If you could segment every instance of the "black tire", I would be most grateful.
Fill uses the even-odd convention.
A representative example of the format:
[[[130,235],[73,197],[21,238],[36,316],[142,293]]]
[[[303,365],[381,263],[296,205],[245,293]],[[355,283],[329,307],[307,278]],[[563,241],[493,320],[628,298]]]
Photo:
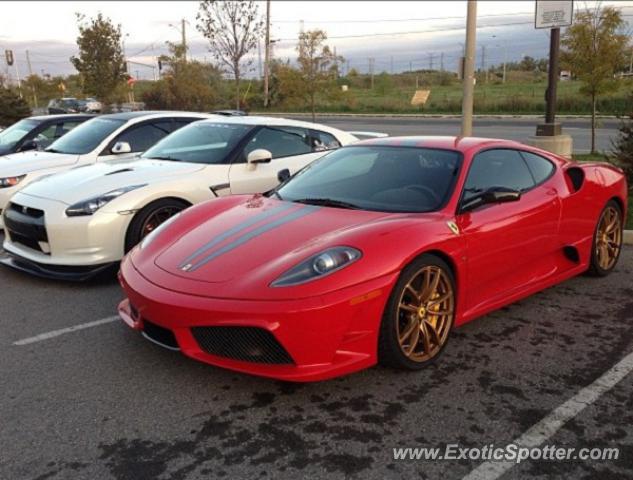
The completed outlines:
[[[601,277],[609,275],[617,265],[622,248],[624,222],[622,216],[622,210],[619,204],[615,200],[610,200],[603,209],[598,219],[594,232],[589,264],[587,272],[590,276]],[[615,232],[618,244],[616,248],[615,257],[611,264],[605,268],[601,264],[597,246],[601,232],[600,231],[601,225],[605,216],[610,211],[617,211],[619,226]]]
[[[400,369],[413,370],[418,370],[434,362],[440,355],[448,342],[454,321],[457,296],[455,285],[454,275],[448,264],[440,258],[431,254],[423,254],[410,264],[402,271],[398,281],[394,287],[384,311],[379,334],[378,351],[379,364]],[[423,361],[413,360],[406,355],[398,339],[399,333],[399,322],[403,321],[403,312],[399,307],[407,286],[426,267],[434,267],[440,269],[445,275],[443,282],[449,284],[452,291],[452,312],[441,330],[445,335],[442,344],[438,340],[439,349],[429,358]]]
[[[157,200],[147,205],[137,212],[127,230],[125,242],[125,252],[130,251],[136,245],[149,233],[163,221],[188,207],[188,203],[184,201],[176,199],[169,198]],[[163,219],[148,231],[148,221],[157,214]],[[164,215],[159,215],[164,212]]]

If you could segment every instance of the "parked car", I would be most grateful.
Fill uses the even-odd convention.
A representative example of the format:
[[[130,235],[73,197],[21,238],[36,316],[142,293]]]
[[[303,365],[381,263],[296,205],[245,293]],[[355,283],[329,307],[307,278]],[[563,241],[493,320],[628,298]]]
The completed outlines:
[[[42,276],[80,280],[96,274],[119,262],[124,254],[167,219],[190,205],[228,194],[265,192],[279,184],[278,172],[285,169],[288,176],[331,150],[356,141],[353,135],[327,126],[278,118],[252,117],[214,117],[187,126],[167,137],[148,150],[140,159],[130,162],[103,162],[89,167],[76,169],[33,183],[13,196],[5,212],[6,234],[4,248],[12,257],[8,265]]]
[[[379,363],[403,369],[419,370],[439,357],[454,327],[586,271],[601,277],[613,271],[620,256],[628,190],[622,170],[605,163],[577,163],[513,141],[452,137],[413,137],[366,141],[331,152],[267,195],[226,197],[192,207],[165,223],[146,238],[122,261],[120,279],[127,297],[118,308],[123,321],[150,340],[201,361],[238,371],[290,381],[315,381],[347,374]]]
[[[80,103],[76,98],[72,97],[64,97],[66,98],[54,99],[50,100],[47,108],[49,114],[58,114],[79,113],[81,112]]]
[[[83,99],[78,101],[79,105],[79,110],[83,112],[92,113],[101,113],[103,109],[103,104],[96,99],[91,97],[87,97],[89,98]]]
[[[31,150],[40,150],[48,147],[51,143],[60,138],[71,130],[85,121],[93,118],[93,115],[49,115],[47,116],[36,116],[27,118],[19,121],[0,132],[0,156]]]
[[[132,159],[172,132],[193,121],[211,117],[207,114],[180,112],[131,112],[99,116],[87,121],[53,143],[43,151],[17,153],[3,157],[0,161],[0,213],[6,206],[10,197],[33,181],[42,177],[74,168],[116,159]],[[77,185],[70,185],[65,187],[73,190],[77,190]],[[0,215],[0,228],[3,228],[3,221]]]

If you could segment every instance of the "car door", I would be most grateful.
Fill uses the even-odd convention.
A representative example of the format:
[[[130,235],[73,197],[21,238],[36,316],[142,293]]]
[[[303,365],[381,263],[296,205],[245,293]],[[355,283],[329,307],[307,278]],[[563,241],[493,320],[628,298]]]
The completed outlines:
[[[263,192],[275,187],[278,183],[277,175],[280,170],[288,169],[292,175],[305,166],[326,153],[326,148],[315,148],[314,138],[308,129],[295,127],[279,126],[266,126],[258,129],[232,164],[229,173],[230,189],[232,194],[238,194]],[[273,159],[267,163],[249,164],[247,160],[248,154],[256,149],[264,149],[270,151]]]
[[[485,310],[486,306],[553,273],[555,267],[554,254],[557,247],[557,234],[561,205],[556,191],[545,181],[537,182],[520,151],[512,149],[489,149],[477,153],[474,157],[467,175],[461,196],[461,205],[482,191],[494,187],[505,187],[521,191],[521,199],[513,202],[483,205],[470,211],[458,213],[456,221],[467,247],[467,261],[466,296],[469,313]]]

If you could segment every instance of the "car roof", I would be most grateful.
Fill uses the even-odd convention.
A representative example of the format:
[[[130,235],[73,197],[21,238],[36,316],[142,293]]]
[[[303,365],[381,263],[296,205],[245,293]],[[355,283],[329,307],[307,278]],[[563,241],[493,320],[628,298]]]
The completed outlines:
[[[194,112],[172,111],[133,111],[131,112],[124,112],[102,115],[102,117],[119,120],[129,121],[134,119],[147,118],[177,117],[189,117],[194,116],[202,118],[210,117],[213,115],[204,113]]]
[[[202,121],[202,123],[219,123],[230,124],[251,125],[256,126],[260,125],[269,126],[291,126],[303,128],[314,129],[330,132],[342,132],[339,129],[325,125],[280,117],[254,116],[230,116],[214,115],[207,119]]]
[[[61,119],[73,120],[74,119],[83,119],[87,120],[96,116],[93,114],[51,114],[53,115],[48,115],[32,116],[27,118],[28,120],[45,121],[53,121]]]
[[[522,148],[526,146],[516,141],[500,139],[476,137],[446,136],[398,136],[364,140],[353,144],[356,146],[383,146],[400,147],[419,147],[454,150],[464,152],[473,148],[480,148],[486,146],[505,146],[509,148]]]

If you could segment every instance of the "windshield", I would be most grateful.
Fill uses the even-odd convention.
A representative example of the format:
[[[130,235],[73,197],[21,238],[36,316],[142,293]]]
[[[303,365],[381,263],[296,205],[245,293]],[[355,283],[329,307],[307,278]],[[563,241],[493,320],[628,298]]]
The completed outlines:
[[[87,121],[78,126],[53,143],[45,150],[50,152],[72,154],[85,154],[91,152],[96,148],[112,133],[124,124],[126,121],[99,117]]]
[[[26,119],[18,122],[0,132],[0,146],[4,149],[12,148],[26,136],[31,131],[39,124],[33,120]]]
[[[436,211],[445,203],[453,188],[461,161],[461,154],[457,151],[422,148],[387,146],[352,146],[335,151],[323,157],[302,171],[273,193],[285,200],[334,207],[393,212],[425,212]]]
[[[159,142],[142,155],[143,158],[149,158],[205,164],[219,164],[224,162],[227,156],[248,133],[252,130],[253,126],[249,125],[211,123],[203,122],[197,122],[181,128]]]

